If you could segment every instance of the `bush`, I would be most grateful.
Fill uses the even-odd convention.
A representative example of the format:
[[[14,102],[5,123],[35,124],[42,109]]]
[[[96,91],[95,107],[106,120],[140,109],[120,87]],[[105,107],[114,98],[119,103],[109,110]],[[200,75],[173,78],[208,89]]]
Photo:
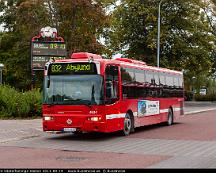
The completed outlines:
[[[39,91],[40,90],[33,90],[25,92],[19,92],[13,88],[9,86],[5,85],[0,85],[0,117],[3,118],[9,118],[20,117],[25,118],[35,116],[39,116],[41,115],[42,95]]]
[[[205,95],[196,94],[195,96],[195,100],[198,101],[216,101],[216,93],[209,93]]]
[[[185,99],[185,101],[192,101],[193,99],[193,95],[194,95],[192,91],[185,91],[184,95]]]

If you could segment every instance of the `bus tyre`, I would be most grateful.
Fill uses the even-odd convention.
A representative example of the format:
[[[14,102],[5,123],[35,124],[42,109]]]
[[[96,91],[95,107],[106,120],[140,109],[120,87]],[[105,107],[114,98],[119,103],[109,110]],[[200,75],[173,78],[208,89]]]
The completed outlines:
[[[78,135],[80,135],[84,133],[81,131],[76,131],[74,132],[73,133],[73,134]]]
[[[126,136],[130,134],[132,127],[132,120],[130,114],[127,113],[125,116],[124,123],[123,135]]]
[[[171,108],[169,108],[167,121],[167,125],[170,126],[173,124],[173,112]]]

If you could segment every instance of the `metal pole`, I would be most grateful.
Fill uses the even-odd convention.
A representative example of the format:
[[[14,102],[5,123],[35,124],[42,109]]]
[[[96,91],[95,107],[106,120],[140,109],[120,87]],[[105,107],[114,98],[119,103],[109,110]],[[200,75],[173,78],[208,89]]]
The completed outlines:
[[[32,75],[31,88],[33,90],[35,86],[35,72],[32,68]]]
[[[2,83],[2,69],[0,69],[0,86]]]
[[[2,64],[0,64],[0,83],[1,85],[3,80],[2,77],[2,71],[4,67],[4,65]]]
[[[163,1],[164,0],[162,0],[159,2],[158,11],[158,28],[157,43],[157,67],[161,66],[160,65],[160,23],[161,19],[160,18],[161,5]]]
[[[192,100],[194,100],[195,88],[195,81],[196,77],[194,75],[192,78]]]

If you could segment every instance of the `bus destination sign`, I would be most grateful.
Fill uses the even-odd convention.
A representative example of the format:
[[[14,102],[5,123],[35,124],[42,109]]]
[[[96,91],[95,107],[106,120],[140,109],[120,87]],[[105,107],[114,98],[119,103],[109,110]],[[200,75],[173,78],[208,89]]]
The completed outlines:
[[[97,74],[97,69],[95,63],[89,63],[82,62],[78,63],[58,63],[50,64],[49,67],[49,72],[48,70],[49,75],[56,75],[73,74],[78,74],[82,75],[87,74]]]

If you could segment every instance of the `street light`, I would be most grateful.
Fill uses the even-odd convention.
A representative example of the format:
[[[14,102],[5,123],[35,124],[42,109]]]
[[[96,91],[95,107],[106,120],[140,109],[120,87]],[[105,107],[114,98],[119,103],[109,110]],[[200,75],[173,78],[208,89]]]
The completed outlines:
[[[4,65],[2,64],[0,64],[0,84],[2,84],[2,72]]]
[[[193,96],[192,94],[192,100],[194,100],[195,88],[195,81],[196,77],[194,75],[192,78],[192,92]]]
[[[159,2],[158,11],[158,28],[157,43],[157,67],[159,67],[160,61],[160,19],[161,21],[160,17],[161,5],[163,1],[164,0],[162,0]]]
[[[196,77],[194,75],[192,78],[192,91],[194,94],[195,90],[194,88],[196,87],[194,86]]]

